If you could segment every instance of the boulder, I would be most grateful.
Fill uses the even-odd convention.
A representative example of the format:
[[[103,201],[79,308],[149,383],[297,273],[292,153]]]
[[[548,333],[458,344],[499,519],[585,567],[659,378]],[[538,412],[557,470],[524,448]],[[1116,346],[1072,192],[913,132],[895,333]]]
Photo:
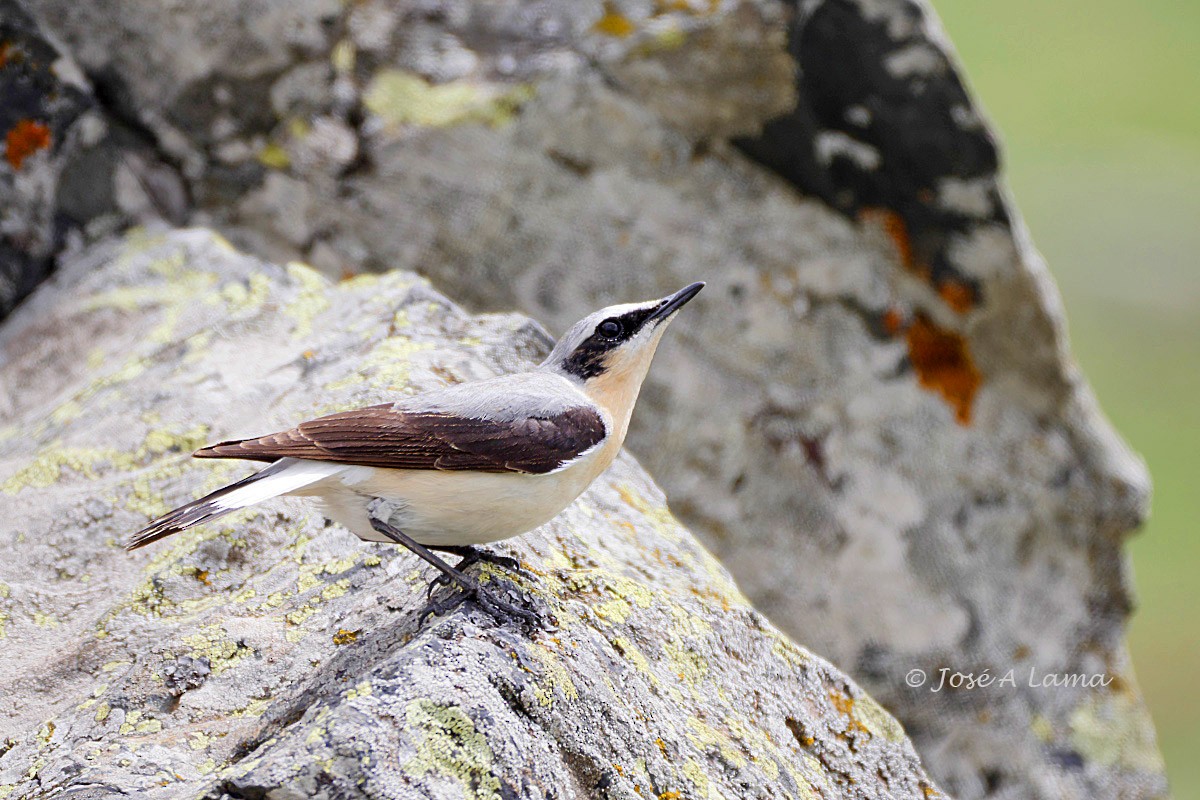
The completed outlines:
[[[520,558],[530,577],[507,577],[485,565],[481,574],[495,590],[525,597],[545,622],[535,629],[492,618],[471,602],[440,618],[422,615],[431,571],[404,549],[364,542],[323,520],[299,500],[274,500],[130,554],[120,546],[147,519],[249,471],[245,463],[192,461],[188,453],[207,441],[281,428],[310,415],[527,367],[545,351],[545,332],[520,315],[469,316],[410,272],[362,276],[333,285],[300,263],[279,267],[242,254],[209,230],[139,231],[72,256],[0,329],[5,406],[0,422],[0,640],[0,797],[8,798],[496,798],[938,798],[901,726],[843,673],[786,637],[749,606],[719,563],[670,515],[662,493],[626,454],[556,521],[496,549]]]
[[[108,84],[92,82],[61,44],[52,28],[40,24],[20,0],[0,0],[0,320],[52,271],[57,255],[87,238],[99,236],[135,221],[166,220],[181,222],[188,205],[187,190],[178,172],[163,159],[151,136],[135,116],[126,114]]]
[[[78,71],[15,0],[0,0],[0,319],[50,271],[55,253],[61,247],[62,227],[56,216],[56,198],[62,163],[70,154],[89,100],[85,89],[77,85]]]

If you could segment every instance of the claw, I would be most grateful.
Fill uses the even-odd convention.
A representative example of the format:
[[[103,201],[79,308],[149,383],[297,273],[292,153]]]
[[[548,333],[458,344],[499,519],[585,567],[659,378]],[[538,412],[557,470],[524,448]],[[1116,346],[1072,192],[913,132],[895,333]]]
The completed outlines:
[[[536,612],[500,598],[478,583],[470,589],[461,589],[437,600],[430,599],[420,613],[420,619],[431,613],[438,617],[452,611],[465,602],[473,600],[499,623],[515,618],[531,627],[540,625],[542,621]],[[441,582],[436,580],[431,583],[431,587]]]
[[[485,550],[471,548],[456,566],[460,571],[477,563],[490,563],[516,573],[527,578],[531,576],[523,569],[518,559],[512,557],[501,555]]]
[[[532,578],[529,572],[523,569],[519,560],[512,557],[496,554],[486,550],[471,548],[454,567],[461,572],[478,563],[490,563],[528,579]],[[430,582],[427,588],[427,601],[431,598],[434,591],[437,587],[448,586],[453,582],[450,577],[445,574],[440,574]]]
[[[540,617],[536,612],[495,597],[481,588],[476,593],[476,599],[480,606],[498,621],[503,621],[502,615],[518,619],[531,627],[540,625],[541,621]]]

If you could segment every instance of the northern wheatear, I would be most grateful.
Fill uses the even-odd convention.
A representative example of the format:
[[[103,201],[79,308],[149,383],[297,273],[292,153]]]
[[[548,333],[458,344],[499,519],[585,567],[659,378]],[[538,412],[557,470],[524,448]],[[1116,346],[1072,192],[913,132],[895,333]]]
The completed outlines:
[[[488,596],[462,568],[485,557],[504,562],[471,546],[518,536],[548,522],[576,499],[615,458],[625,438],[631,414],[658,343],[672,317],[705,286],[695,283],[661,300],[607,307],[587,316],[564,334],[546,360],[531,371],[454,385],[389,403],[323,416],[283,432],[257,438],[224,442],[196,451],[195,457],[244,459],[271,462],[267,468],[164,515],[133,536],[125,547],[131,550],[244,507],[281,495],[319,498],[324,514],[366,541],[402,543],[489,606],[525,616],[524,611]],[[444,563],[430,548],[462,556],[456,568]]]

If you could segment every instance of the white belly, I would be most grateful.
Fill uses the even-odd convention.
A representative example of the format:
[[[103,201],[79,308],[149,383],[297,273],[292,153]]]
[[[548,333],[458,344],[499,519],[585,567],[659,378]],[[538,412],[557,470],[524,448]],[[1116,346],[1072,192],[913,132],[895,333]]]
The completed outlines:
[[[491,542],[523,534],[551,520],[579,496],[612,459],[607,446],[554,473],[539,475],[427,470],[392,470],[356,467],[295,494],[320,498],[325,515],[367,541],[392,542],[372,528],[365,506],[378,496],[400,506],[389,521],[415,540],[426,545],[471,545]]]

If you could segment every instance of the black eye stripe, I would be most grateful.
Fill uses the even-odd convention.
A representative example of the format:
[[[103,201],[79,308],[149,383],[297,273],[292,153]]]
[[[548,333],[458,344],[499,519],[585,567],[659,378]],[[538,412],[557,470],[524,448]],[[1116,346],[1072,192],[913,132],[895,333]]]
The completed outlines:
[[[603,372],[607,355],[634,336],[656,309],[652,307],[627,312],[618,317],[611,317],[598,322],[591,335],[578,345],[564,363],[564,367],[567,372],[586,379],[596,376]],[[620,327],[613,336],[611,331],[601,330],[610,322]]]

